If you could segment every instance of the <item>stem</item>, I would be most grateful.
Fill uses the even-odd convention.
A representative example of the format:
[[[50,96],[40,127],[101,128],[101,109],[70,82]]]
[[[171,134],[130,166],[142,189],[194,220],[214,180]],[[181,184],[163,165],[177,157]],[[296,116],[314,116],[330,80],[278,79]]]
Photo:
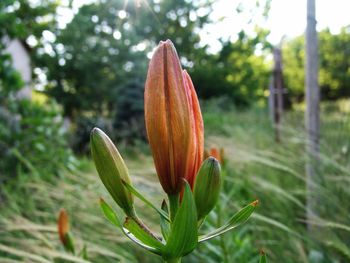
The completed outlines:
[[[133,209],[131,213],[132,216],[129,216],[129,218],[130,218],[136,222],[142,229],[155,239],[160,241],[160,239],[154,235],[150,229],[145,225],[137,215],[135,210]]]
[[[135,218],[132,218],[143,230],[155,239],[159,241],[161,241],[158,237],[154,235],[150,229],[137,217],[133,217]]]
[[[179,194],[174,194],[176,195],[168,195],[169,202],[170,208],[170,220],[173,221],[176,214],[177,210],[179,206]]]
[[[226,243],[224,239],[224,235],[220,235],[220,245],[222,250],[223,262],[228,263],[229,261],[228,253]],[[217,223],[218,227],[221,227],[222,223],[222,212],[221,205],[218,201],[217,208]]]
[[[175,258],[173,259],[169,259],[163,261],[166,263],[181,263],[181,258]]]

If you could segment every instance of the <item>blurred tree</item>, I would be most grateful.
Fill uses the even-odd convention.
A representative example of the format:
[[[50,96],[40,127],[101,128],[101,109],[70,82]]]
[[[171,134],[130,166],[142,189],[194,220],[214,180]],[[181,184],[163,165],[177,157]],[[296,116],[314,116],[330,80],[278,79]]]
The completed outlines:
[[[266,36],[269,32],[262,30],[257,30],[256,37],[250,37],[242,30],[238,35],[238,39],[234,42],[228,41],[222,43],[223,47],[218,55],[203,55],[201,59],[197,61],[196,65],[191,72],[193,79],[198,88],[199,96],[205,99],[207,98],[228,95],[237,106],[247,106],[251,103],[256,101],[264,96],[264,90],[268,88],[268,82],[270,71],[269,66],[262,52],[266,49],[270,50],[271,46],[265,40]],[[256,50],[259,50],[260,55],[255,54]]]
[[[51,45],[52,52],[45,52],[37,55],[37,61],[46,71],[49,82],[46,88],[47,93],[54,97],[64,106],[65,114],[71,117],[87,114],[109,116],[114,115],[113,110],[118,97],[123,93],[123,89],[127,87],[126,83],[133,79],[140,79],[142,83],[146,74],[147,59],[146,54],[152,50],[159,40],[170,38],[177,44],[179,52],[188,59],[193,58],[193,49],[200,41],[196,28],[201,27],[206,20],[206,14],[198,16],[195,11],[199,4],[204,8],[210,5],[205,1],[198,1],[194,4],[187,1],[143,1],[139,2],[116,0],[100,1],[93,4],[82,6],[72,20],[65,29],[56,31],[56,39]]]
[[[23,85],[19,74],[13,69],[11,57],[5,52],[5,46],[7,39],[18,39],[26,45],[26,41],[30,36],[38,38],[42,35],[43,31],[53,25],[53,14],[57,5],[55,0],[43,0],[34,2],[26,0],[2,0],[0,3],[0,100],[4,106],[6,100],[10,98],[12,94],[20,89]]]
[[[37,175],[48,176],[58,173],[59,168],[63,165],[67,166],[72,165],[72,156],[67,144],[62,124],[61,112],[58,106],[50,101],[46,101],[47,107],[37,102],[15,99],[14,95],[24,84],[19,73],[13,68],[11,56],[6,53],[5,47],[7,40],[17,39],[25,45],[31,40],[37,42],[35,49],[43,46],[42,39],[44,34],[55,25],[54,16],[57,5],[57,0],[41,0],[37,1],[25,0],[1,0],[0,5],[0,160],[0,184],[21,172],[30,172]]]
[[[54,15],[58,2],[54,0],[40,0],[36,1],[26,0],[2,0],[0,3],[0,38],[7,36],[11,38],[18,38],[22,40],[26,40],[30,36],[32,35],[39,38],[41,37],[43,31],[49,28],[53,25],[54,19]]]
[[[350,96],[350,59],[350,26],[342,28],[339,34],[332,34],[328,29],[322,30],[319,34],[319,62],[320,66],[319,77],[319,82],[321,93],[321,99],[326,100],[331,100]],[[283,50],[284,76],[285,77],[286,85],[294,101],[301,102],[304,97],[304,81],[305,77],[304,72],[305,57],[304,46],[304,40],[302,36],[284,42]]]
[[[343,97],[349,98],[350,94],[350,25],[342,28],[339,34],[334,35],[327,29],[319,33],[320,59],[320,81],[322,97],[326,99],[337,99]]]

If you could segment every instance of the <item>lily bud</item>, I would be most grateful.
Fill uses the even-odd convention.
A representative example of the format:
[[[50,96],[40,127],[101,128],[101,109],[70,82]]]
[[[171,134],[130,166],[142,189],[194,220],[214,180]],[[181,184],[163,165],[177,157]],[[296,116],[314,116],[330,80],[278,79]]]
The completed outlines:
[[[101,180],[108,191],[116,202],[124,211],[128,216],[134,216],[133,197],[127,188],[123,184],[122,180],[126,182],[131,185],[131,179],[130,181],[128,170],[122,158],[117,149],[109,138],[104,132],[97,128],[94,128],[91,133],[91,146],[92,156],[97,170]]]
[[[204,128],[202,116],[199,102],[195,91],[194,86],[190,77],[186,70],[184,70],[183,75],[188,93],[189,100],[190,104],[191,114],[191,125],[193,135],[190,148],[191,152],[188,162],[188,167],[186,175],[186,179],[190,185],[192,189],[194,184],[195,178],[201,165],[203,161],[204,149]]]
[[[59,215],[57,223],[58,228],[58,232],[60,240],[66,250],[74,254],[75,251],[73,239],[69,232],[70,227],[69,226],[69,222],[68,215],[65,209],[61,209]]]
[[[190,105],[188,93],[179,59],[174,46],[170,40],[160,42],[150,62],[145,87],[145,116],[146,130],[159,180],[165,192],[170,195],[178,194],[182,187],[182,179],[186,177],[189,161],[192,157],[193,153],[191,144],[193,135],[193,127],[191,123],[193,120]]]
[[[221,184],[221,180],[220,171],[221,173],[220,163],[214,157],[210,157],[205,160],[200,168],[195,181],[194,190],[194,196],[197,209],[197,215],[199,220],[203,219],[215,206],[219,196]]]
[[[209,156],[211,156],[215,158],[221,163],[222,162],[221,149],[219,152],[218,148],[214,147],[213,147],[210,149]]]
[[[63,245],[67,245],[65,244],[67,243],[66,236],[69,231],[69,224],[68,217],[67,213],[65,209],[61,209],[59,215],[57,223],[59,237]]]

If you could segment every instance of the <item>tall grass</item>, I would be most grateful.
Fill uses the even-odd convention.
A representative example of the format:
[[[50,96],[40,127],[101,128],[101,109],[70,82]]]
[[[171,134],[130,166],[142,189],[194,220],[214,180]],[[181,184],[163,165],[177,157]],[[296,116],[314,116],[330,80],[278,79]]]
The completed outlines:
[[[59,210],[62,207],[66,209],[70,217],[72,233],[79,251],[86,244],[88,253],[88,262],[156,262],[149,257],[140,249],[131,245],[102,215],[98,202],[99,197],[103,196],[108,200],[108,195],[97,176],[91,162],[82,160],[80,170],[72,172],[65,171],[60,176],[51,180],[26,174],[18,177],[15,181],[2,187],[3,202],[0,207],[0,262],[53,262],[58,259],[65,260],[64,262],[87,262],[77,257],[71,256],[65,252],[58,238],[56,222]],[[154,199],[157,200],[160,192],[156,178],[149,178],[149,174],[153,172],[150,159],[139,157],[137,161],[127,161],[131,169],[134,183]],[[156,218],[148,215],[149,210],[141,206],[142,215],[153,228],[152,222],[155,222]],[[114,203],[110,200],[110,205]],[[138,162],[141,162],[141,168]],[[142,204],[137,203],[140,207]]]
[[[260,203],[257,213],[243,227],[198,247],[197,251],[185,258],[183,262],[258,262],[258,251],[262,248],[268,252],[270,262],[298,263],[303,262],[327,263],[332,262],[350,262],[350,190],[350,119],[349,100],[322,105],[321,154],[317,168],[318,178],[316,195],[319,202],[318,219],[308,223],[314,225],[317,231],[310,234],[306,228],[305,207],[306,194],[305,179],[305,139],[302,108],[285,113],[283,122],[282,141],[279,145],[274,142],[274,133],[266,110],[257,108],[245,111],[237,111],[215,103],[206,105],[204,115],[207,148],[214,145],[225,149],[226,163],[224,170],[224,182],[219,206],[208,216],[208,222],[203,227],[203,231],[216,227],[222,223],[240,207],[258,198]],[[68,262],[85,262],[65,253],[59,242],[56,227],[57,213],[62,206],[68,211],[72,224],[72,232],[79,248],[87,245],[90,262],[156,262],[153,257],[132,245],[120,235],[118,231],[104,219],[99,209],[98,200],[99,196],[108,197],[90,161],[82,159],[79,171],[62,173],[57,177],[45,177],[22,175],[1,188],[3,202],[0,205],[0,262],[52,262],[56,258],[64,259]],[[129,153],[126,159],[133,181],[142,192],[159,204],[163,198],[150,155],[121,149],[122,153]],[[150,227],[154,228],[159,219],[153,212],[139,203],[141,214]]]
[[[306,222],[305,211],[306,190],[305,183],[305,164],[307,160],[305,153],[305,134],[303,128],[303,110],[288,111],[284,116],[282,136],[282,142],[278,144],[274,142],[274,132],[266,111],[257,109],[244,112],[221,113],[217,111],[218,107],[211,109],[205,116],[208,145],[214,145],[225,148],[228,164],[226,170],[224,193],[223,197],[225,210],[221,213],[213,216],[225,216],[227,209],[231,209],[255,198],[260,199],[261,205],[254,217],[244,228],[249,233],[242,238],[242,244],[247,239],[251,240],[256,249],[263,248],[268,251],[270,262],[350,262],[350,234],[349,229],[350,193],[349,189],[350,171],[350,154],[348,149],[350,137],[350,124],[349,111],[350,101],[341,101],[337,103],[328,103],[322,105],[321,151],[319,163],[315,164],[319,181],[315,182],[317,191],[314,193],[318,201],[318,219],[311,222]],[[231,236],[227,236],[224,243],[231,255],[228,260],[221,256],[220,262],[233,262],[237,249],[234,231]],[[315,231],[309,232],[306,227],[307,223],[315,226]],[[224,246],[218,254],[223,256]],[[251,249],[250,245],[245,249]]]

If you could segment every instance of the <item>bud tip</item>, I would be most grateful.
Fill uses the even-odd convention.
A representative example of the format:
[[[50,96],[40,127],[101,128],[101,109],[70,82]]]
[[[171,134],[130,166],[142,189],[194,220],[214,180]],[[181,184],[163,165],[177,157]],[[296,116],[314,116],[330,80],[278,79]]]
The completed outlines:
[[[250,204],[253,205],[255,207],[259,204],[259,200],[258,199],[254,201]]]

